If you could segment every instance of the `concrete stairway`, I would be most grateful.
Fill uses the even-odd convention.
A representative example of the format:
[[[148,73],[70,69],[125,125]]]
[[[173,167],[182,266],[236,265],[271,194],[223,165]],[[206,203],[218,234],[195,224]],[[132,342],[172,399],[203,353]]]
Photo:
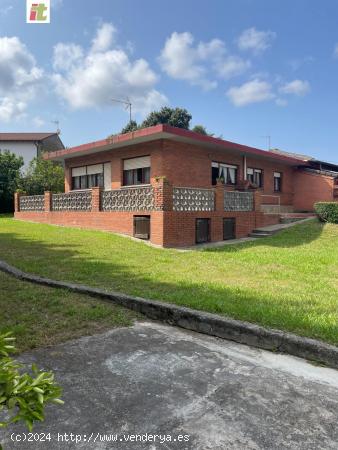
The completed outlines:
[[[286,222],[282,222],[278,224],[262,227],[257,228],[252,231],[249,235],[251,237],[258,238],[262,238],[271,236],[280,231],[284,229],[289,228],[299,223],[302,223],[313,219],[316,216],[313,214],[304,214],[299,217],[293,217],[289,218],[290,220]]]
[[[296,222],[303,219],[312,217],[316,217],[317,216],[313,213],[285,213],[281,215],[280,219],[280,223],[283,223],[281,224]]]

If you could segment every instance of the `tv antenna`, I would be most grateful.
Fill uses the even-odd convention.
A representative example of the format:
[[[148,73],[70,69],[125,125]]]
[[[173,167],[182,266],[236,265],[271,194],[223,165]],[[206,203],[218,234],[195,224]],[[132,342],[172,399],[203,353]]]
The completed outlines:
[[[110,99],[114,102],[120,103],[125,105],[125,109],[129,109],[129,122],[133,121],[132,120],[132,104],[128,98],[126,100],[116,99]]]
[[[61,131],[59,127],[59,123],[60,124],[59,120],[55,119],[57,120],[55,120],[50,123],[54,123],[55,124],[57,128],[56,131],[58,135],[59,133],[60,135]]]
[[[271,150],[271,135],[263,135],[265,136],[261,136],[261,137],[266,139],[267,141],[268,146],[268,150]]]

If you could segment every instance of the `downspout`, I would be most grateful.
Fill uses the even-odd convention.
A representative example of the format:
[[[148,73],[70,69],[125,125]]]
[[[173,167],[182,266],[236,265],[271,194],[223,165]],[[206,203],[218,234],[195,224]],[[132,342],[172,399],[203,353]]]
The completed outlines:
[[[247,178],[247,164],[246,155],[244,155],[243,158],[243,178],[246,182]]]

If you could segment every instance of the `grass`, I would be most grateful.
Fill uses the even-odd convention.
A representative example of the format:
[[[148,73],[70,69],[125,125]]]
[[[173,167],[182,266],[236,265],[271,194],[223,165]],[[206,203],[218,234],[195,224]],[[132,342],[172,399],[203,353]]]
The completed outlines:
[[[178,252],[174,250],[156,249],[134,241],[108,233],[67,228],[16,221],[10,218],[2,218],[0,222],[0,258],[26,271],[61,280],[72,281],[154,299],[158,299],[247,321],[320,339],[338,345],[338,226],[326,225],[313,221],[298,225],[269,238],[207,251]]]
[[[40,286],[18,280],[0,272],[0,324],[0,331],[13,331],[16,338],[16,346],[19,352],[37,347],[53,345],[74,338],[101,332],[114,327],[131,325],[136,315],[130,311],[107,302],[67,291]]]

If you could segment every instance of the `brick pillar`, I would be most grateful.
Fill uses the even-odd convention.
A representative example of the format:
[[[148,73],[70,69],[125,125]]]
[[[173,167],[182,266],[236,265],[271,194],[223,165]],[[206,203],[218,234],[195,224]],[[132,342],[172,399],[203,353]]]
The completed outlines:
[[[254,190],[254,211],[259,212],[261,212],[262,197],[260,191],[256,190],[255,192]]]
[[[171,184],[164,178],[157,179],[153,179],[152,184],[154,191],[154,204],[155,208],[165,211],[172,211],[173,207],[173,188]]]
[[[44,208],[45,212],[50,212],[51,210],[51,205],[52,195],[51,191],[45,191],[44,196]]]
[[[65,165],[64,170],[65,174],[65,178],[64,183],[65,193],[69,192],[71,189],[72,180],[71,177],[71,169]]]
[[[224,212],[224,199],[225,185],[221,182],[217,181],[217,184],[215,190],[215,210],[219,212]]]
[[[100,211],[100,206],[101,188],[99,187],[93,187],[92,190],[92,209],[90,209],[94,212],[96,212]]]
[[[20,210],[20,196],[23,195],[18,192],[15,192],[14,197],[14,210],[15,212],[19,212]]]

